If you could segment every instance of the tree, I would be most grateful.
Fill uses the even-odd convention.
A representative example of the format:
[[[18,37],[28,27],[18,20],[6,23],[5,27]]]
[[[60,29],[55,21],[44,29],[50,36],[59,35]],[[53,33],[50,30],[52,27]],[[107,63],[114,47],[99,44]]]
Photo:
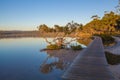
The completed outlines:
[[[101,18],[97,15],[93,15],[91,18],[94,20],[97,20]]]
[[[63,32],[63,27],[62,27],[58,25],[54,25],[55,31],[58,32]]]
[[[69,34],[73,32],[76,32],[74,31],[82,25],[77,23],[74,22],[74,21],[70,21],[72,22],[67,23],[65,27],[68,28],[68,32],[67,33]]]
[[[116,8],[116,12],[119,16],[120,14],[120,0],[118,1],[118,5],[114,8]]]
[[[93,17],[90,17],[94,19],[92,21],[88,23],[84,26],[82,31],[88,33],[94,33],[92,34],[96,33],[94,34],[101,33],[109,33],[117,31],[116,30],[116,28],[117,30],[120,25],[120,20],[119,22],[120,18],[120,15],[116,14],[115,13],[111,11],[111,12],[108,13],[108,12],[104,14],[104,15],[100,20],[100,17],[99,19],[97,15],[91,16]]]
[[[38,30],[41,32],[49,32],[49,29],[47,25],[43,24],[38,26]]]
[[[64,27],[58,25],[54,25],[54,28],[57,33],[58,33],[55,38],[51,41],[48,41],[47,38],[45,38],[46,42],[47,42],[49,47],[51,48],[51,47],[55,49],[56,49],[56,47],[60,48],[64,48],[69,44],[72,42],[77,40],[79,38],[77,37],[76,36],[76,32],[74,35],[75,38],[72,38],[70,41],[66,42],[66,36],[68,36],[68,34],[72,34],[70,33],[75,32],[75,30],[81,26],[83,25],[76,23],[75,24],[72,20],[72,22],[66,23],[68,24]],[[61,36],[59,36],[57,35],[61,32],[63,32]]]
[[[117,20],[116,21],[117,25],[116,26],[116,30],[120,30],[120,19],[119,19]]]

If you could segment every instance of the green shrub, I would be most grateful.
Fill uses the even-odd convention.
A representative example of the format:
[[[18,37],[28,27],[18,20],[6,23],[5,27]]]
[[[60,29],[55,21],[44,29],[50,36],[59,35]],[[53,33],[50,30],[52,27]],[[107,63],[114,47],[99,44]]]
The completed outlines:
[[[74,46],[76,45],[71,45],[71,48],[74,50],[81,50],[82,49],[81,45],[78,45]]]
[[[47,46],[47,49],[56,50],[56,49],[60,49],[61,48],[57,45],[55,44],[51,44]]]
[[[105,53],[107,60],[108,64],[115,65],[120,63],[120,55],[116,55],[109,52],[105,52]]]

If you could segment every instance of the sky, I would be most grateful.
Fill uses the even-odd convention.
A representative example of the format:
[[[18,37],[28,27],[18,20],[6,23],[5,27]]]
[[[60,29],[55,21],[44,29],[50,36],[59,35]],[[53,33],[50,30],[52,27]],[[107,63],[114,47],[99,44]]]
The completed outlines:
[[[37,30],[37,26],[38,26],[41,24],[45,24],[49,26],[49,27],[53,27],[56,24],[63,26],[69,22],[70,22],[73,20],[75,22],[84,24],[88,23],[91,19],[91,16],[96,15],[100,16],[101,18],[104,14],[104,11],[115,11],[115,8],[118,4],[118,0],[0,0],[0,30]]]

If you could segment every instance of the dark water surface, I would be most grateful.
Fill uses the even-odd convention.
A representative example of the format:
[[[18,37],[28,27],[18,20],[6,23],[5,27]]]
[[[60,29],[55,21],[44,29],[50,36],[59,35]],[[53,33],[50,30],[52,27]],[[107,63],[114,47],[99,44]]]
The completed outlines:
[[[41,49],[45,48],[47,44],[46,43],[43,38],[17,38],[15,39],[1,39],[0,42],[0,80],[62,80],[61,77],[63,73],[65,70],[65,65],[68,64],[70,64],[66,60],[65,64],[63,61],[64,59],[61,60],[59,56],[55,54],[58,52],[56,52],[49,54],[46,52],[40,52],[40,48]],[[63,55],[65,55],[64,53]]]

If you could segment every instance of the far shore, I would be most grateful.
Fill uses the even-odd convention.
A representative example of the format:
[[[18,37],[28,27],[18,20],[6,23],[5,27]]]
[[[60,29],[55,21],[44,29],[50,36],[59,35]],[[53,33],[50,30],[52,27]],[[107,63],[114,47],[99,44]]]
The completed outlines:
[[[53,38],[51,37],[56,37],[57,33],[58,32],[54,32],[42,33],[39,31],[0,31],[0,38],[15,38],[28,37],[48,37]],[[59,36],[63,36],[64,33],[63,32],[59,32]],[[73,37],[73,34],[71,34],[66,37]]]

